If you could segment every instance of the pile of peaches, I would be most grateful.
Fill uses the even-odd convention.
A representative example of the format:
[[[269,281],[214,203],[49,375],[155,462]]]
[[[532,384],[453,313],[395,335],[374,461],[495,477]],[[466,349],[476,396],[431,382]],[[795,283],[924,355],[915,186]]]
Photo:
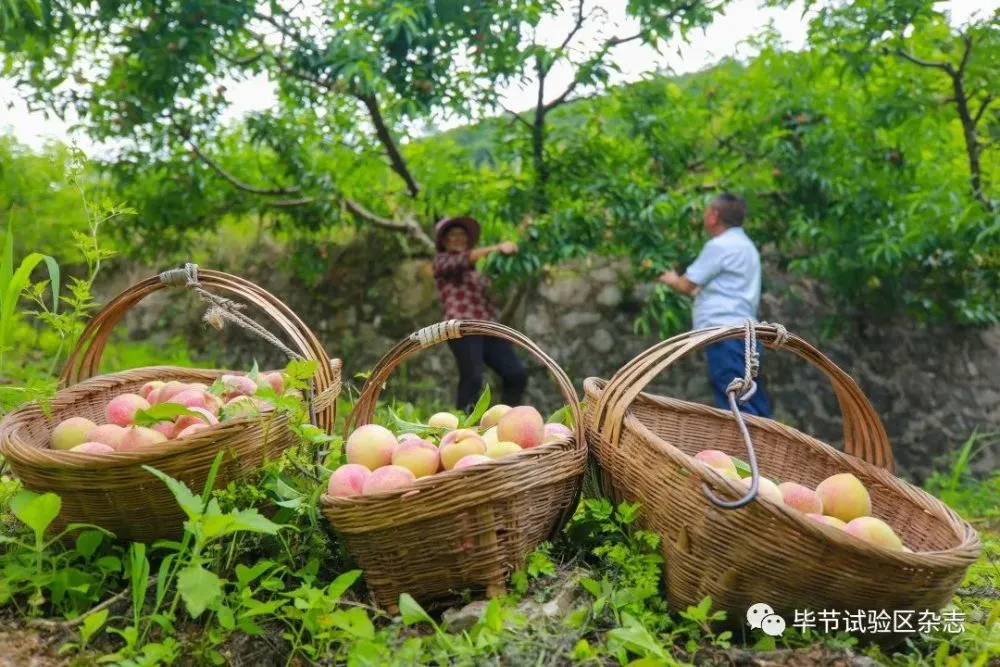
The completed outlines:
[[[450,470],[489,465],[499,459],[517,455],[523,451],[572,436],[571,429],[560,423],[546,423],[540,412],[530,405],[518,406],[495,405],[484,412],[477,426],[460,428],[460,419],[452,413],[436,413],[428,420],[422,435],[403,433],[398,436],[386,427],[376,424],[363,425],[354,430],[345,443],[346,462],[333,471],[328,483],[328,495],[337,498],[377,494],[404,488],[419,479]]]

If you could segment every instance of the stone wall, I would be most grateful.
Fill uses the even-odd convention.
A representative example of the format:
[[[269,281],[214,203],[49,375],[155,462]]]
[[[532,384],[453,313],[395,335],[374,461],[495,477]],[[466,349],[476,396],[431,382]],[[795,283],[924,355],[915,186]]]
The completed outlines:
[[[850,333],[824,340],[820,323],[828,311],[819,285],[769,272],[760,315],[763,320],[779,322],[820,349],[857,381],[886,423],[902,475],[920,479],[937,467],[974,431],[1000,430],[1000,329],[962,333],[924,329],[909,321],[881,329],[852,324]],[[331,354],[345,360],[345,379],[370,368],[396,341],[419,327],[440,320],[428,262],[406,260],[387,273],[353,281],[342,265],[310,287],[294,283],[289,272],[276,270],[279,258],[263,253],[237,271],[285,300],[324,342]],[[526,295],[509,324],[527,334],[561,365],[582,393],[582,381],[588,376],[610,377],[618,367],[657,341],[633,334],[633,323],[650,286],[633,283],[626,263],[595,259],[560,268]],[[214,331],[198,320],[204,308],[194,299],[159,292],[127,316],[130,334],[144,338],[180,332],[206,357],[219,358],[236,367],[246,367],[255,359],[265,366],[283,363],[280,355],[239,330]],[[775,417],[838,447],[841,443],[841,422],[836,398],[823,375],[789,353],[767,352],[763,362],[764,377],[775,406]],[[421,353],[392,377],[385,396],[450,403],[456,386],[455,364],[445,344]],[[649,390],[699,402],[711,402],[703,356],[685,359],[651,385]],[[531,371],[528,400],[547,410],[558,406],[555,387],[540,364],[524,357]],[[146,272],[121,273],[105,290],[109,295]],[[1000,462],[998,451],[991,451],[975,462],[978,471],[994,469]]]

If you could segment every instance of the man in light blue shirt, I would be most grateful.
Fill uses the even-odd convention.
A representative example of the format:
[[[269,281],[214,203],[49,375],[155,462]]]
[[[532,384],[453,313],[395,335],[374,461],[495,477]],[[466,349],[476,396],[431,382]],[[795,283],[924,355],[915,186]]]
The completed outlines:
[[[705,210],[704,227],[710,238],[699,255],[682,276],[671,270],[661,276],[660,281],[679,292],[694,296],[693,329],[741,324],[748,318],[756,322],[761,290],[761,263],[758,250],[742,228],[746,213],[745,201],[740,196],[724,193],[715,198]],[[716,403],[721,408],[728,409],[729,405],[726,389],[733,378],[745,375],[745,352],[743,339],[728,339],[706,347],[709,375]],[[757,377],[757,392],[740,408],[746,413],[767,417],[771,416],[770,402],[762,383],[762,378]],[[757,353],[762,354],[762,345],[758,342]]]

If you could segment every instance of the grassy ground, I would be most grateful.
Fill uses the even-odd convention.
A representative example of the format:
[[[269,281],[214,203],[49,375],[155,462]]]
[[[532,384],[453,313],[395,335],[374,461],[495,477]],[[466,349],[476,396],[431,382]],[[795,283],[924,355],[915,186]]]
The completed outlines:
[[[978,448],[993,442],[974,438],[960,448],[953,469],[929,479],[926,487],[977,525],[983,540],[983,556],[970,570],[952,605],[964,620],[961,633],[942,628],[912,638],[888,653],[841,633],[802,634],[792,629],[776,641],[757,630],[732,634],[710,600],[679,614],[666,614],[658,538],[635,527],[641,508],[592,498],[584,501],[558,541],[542,545],[512,578],[509,593],[488,603],[470,596],[446,608],[423,608],[411,599],[402,599],[401,615],[391,616],[369,606],[361,577],[344,545],[332,537],[313,510],[320,484],[310,479],[309,458],[270,465],[257,481],[221,491],[207,508],[193,490],[174,489],[179,501],[191,508],[190,539],[186,544],[122,545],[94,530],[75,530],[66,544],[47,543],[41,531],[58,509],[58,498],[27,495],[11,477],[4,477],[1,494],[5,527],[0,554],[0,665],[272,665],[319,664],[376,665],[447,664],[547,665],[684,664],[753,665],[988,665],[1000,661],[1000,474],[980,480],[964,472]],[[332,446],[336,452],[338,444],[307,430],[300,433],[307,445]],[[401,419],[418,419],[428,411],[404,405],[395,407]],[[277,509],[267,520],[250,507]]]

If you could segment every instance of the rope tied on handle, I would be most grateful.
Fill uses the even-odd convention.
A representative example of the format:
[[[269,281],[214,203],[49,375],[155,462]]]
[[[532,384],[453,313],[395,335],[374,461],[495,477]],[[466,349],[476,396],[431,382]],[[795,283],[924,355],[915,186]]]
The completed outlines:
[[[712,503],[724,509],[737,509],[750,503],[758,494],[760,477],[753,444],[748,430],[739,408],[739,404],[748,401],[757,391],[756,379],[760,369],[760,358],[757,348],[757,326],[774,326],[776,330],[774,348],[779,349],[788,341],[788,332],[782,324],[771,324],[762,321],[756,326],[750,318],[744,321],[745,375],[741,378],[734,378],[727,387],[727,394],[731,410],[736,420],[747,451],[749,466],[751,470],[751,482],[747,493],[741,498],[735,501],[724,501],[716,497],[707,483],[703,483],[703,491]]]
[[[418,344],[422,350],[441,342],[461,338],[460,327],[461,322],[458,320],[448,320],[448,321],[436,323],[423,328],[411,334],[410,339]]]
[[[756,327],[751,319],[746,319],[744,323],[744,339],[745,373],[742,378],[734,378],[727,387],[726,392],[730,396],[739,394],[739,403],[745,403],[756,393],[757,389],[756,379],[759,375],[760,365],[760,356],[757,350],[757,335]],[[762,321],[758,326],[774,326],[776,330],[775,348],[779,349],[787,342],[788,334],[784,326],[780,324],[773,325]]]
[[[198,279],[198,265],[187,262],[183,268],[167,270],[159,273],[159,281],[169,287],[181,287],[190,289],[199,295],[209,306],[204,317],[205,321],[215,328],[221,330],[228,321],[247,331],[255,334],[280,350],[292,360],[302,360],[302,356],[289,348],[279,339],[262,326],[242,313],[243,305],[212,293],[202,288]]]

